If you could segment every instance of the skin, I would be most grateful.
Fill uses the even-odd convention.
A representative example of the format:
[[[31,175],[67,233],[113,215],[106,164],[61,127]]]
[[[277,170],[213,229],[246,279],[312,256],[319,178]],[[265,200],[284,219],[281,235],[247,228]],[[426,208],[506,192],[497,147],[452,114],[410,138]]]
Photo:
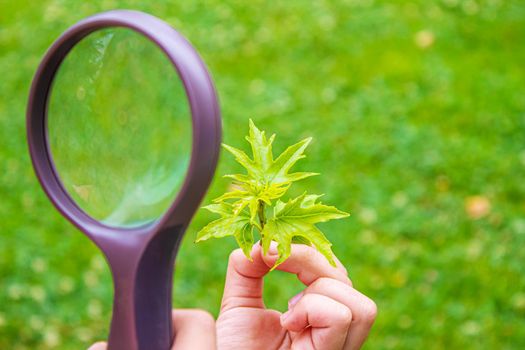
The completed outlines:
[[[303,245],[292,245],[292,255],[276,269],[293,274],[306,286],[303,291],[289,300],[287,312],[283,313],[266,308],[262,299],[263,289],[263,279],[277,260],[277,248],[272,244],[267,255],[263,256],[260,245],[255,244],[251,253],[252,262],[248,260],[240,249],[233,251],[230,256],[220,314],[216,322],[208,313],[200,310],[175,310],[173,314],[176,339],[172,349],[183,350],[206,350],[216,348],[220,350],[238,349],[263,350],[349,350],[360,349],[366,339],[377,314],[377,308],[373,301],[353,288],[352,283],[343,265],[337,260],[337,267],[332,267],[321,254],[311,247]],[[88,350],[100,350],[107,349],[105,343],[98,343]]]

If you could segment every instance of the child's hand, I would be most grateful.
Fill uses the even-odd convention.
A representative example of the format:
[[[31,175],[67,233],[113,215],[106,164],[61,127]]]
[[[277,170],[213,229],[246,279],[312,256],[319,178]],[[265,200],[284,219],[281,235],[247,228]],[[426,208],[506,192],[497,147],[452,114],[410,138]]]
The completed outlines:
[[[234,251],[230,257],[221,311],[217,323],[217,341],[219,350],[239,349],[263,349],[267,350],[288,349],[315,350],[340,350],[359,349],[363,344],[376,317],[376,306],[374,302],[353,288],[345,268],[338,262],[336,268],[332,267],[322,255],[313,248],[303,245],[292,245],[292,255],[276,269],[296,274],[307,287],[303,292],[290,299],[288,311],[283,314],[277,311],[266,309],[262,300],[263,276],[268,273],[277,258],[277,249],[271,246],[268,256],[263,256],[260,246],[256,244],[251,252],[252,262],[248,261],[240,249]]]

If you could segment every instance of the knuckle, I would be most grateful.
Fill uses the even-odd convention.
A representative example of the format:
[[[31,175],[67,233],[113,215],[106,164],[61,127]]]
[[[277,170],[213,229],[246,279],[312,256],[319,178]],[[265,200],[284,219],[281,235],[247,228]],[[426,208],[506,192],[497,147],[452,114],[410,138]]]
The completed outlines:
[[[331,278],[325,277],[318,277],[310,286],[310,288],[313,290],[323,290],[327,288],[328,286],[333,284],[333,280]]]
[[[315,281],[311,283],[309,287],[307,288],[309,292],[318,292],[323,295],[326,291],[331,289],[336,290],[340,289],[345,290],[349,287],[346,286],[352,287],[350,280],[348,278],[345,280],[337,279],[330,277],[318,277]]]
[[[376,303],[372,300],[368,298],[363,299],[362,307],[362,311],[361,320],[365,323],[371,325],[373,324],[377,316],[378,309]]]

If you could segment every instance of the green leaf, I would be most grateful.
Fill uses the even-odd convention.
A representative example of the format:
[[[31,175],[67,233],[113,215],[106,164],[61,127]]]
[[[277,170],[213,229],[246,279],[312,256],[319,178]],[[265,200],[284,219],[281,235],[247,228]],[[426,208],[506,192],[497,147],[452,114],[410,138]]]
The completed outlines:
[[[276,135],[272,135],[268,140],[264,131],[259,130],[250,118],[249,127],[249,134],[246,138],[252,149],[252,159],[243,151],[231,146],[223,144],[223,147],[233,155],[238,163],[242,165],[247,171],[247,175],[239,174],[225,176],[231,178],[240,183],[246,183],[254,181],[261,185],[283,185],[319,174],[311,172],[305,172],[289,173],[292,167],[301,159],[305,157],[304,152],[312,138],[305,139],[289,147],[274,160],[272,149],[272,145]]]
[[[311,242],[307,238],[300,236],[294,236],[292,239],[292,243],[295,244],[302,244],[306,245],[311,246]]]
[[[311,176],[318,175],[317,173],[305,172],[301,172],[289,174],[288,173],[298,160],[305,158],[304,151],[311,141],[311,138],[307,138],[287,148],[271,165],[267,172],[267,174],[271,183],[283,183],[297,181]]]
[[[304,194],[285,203],[278,201],[274,208],[274,214],[272,218],[268,220],[261,233],[262,239],[263,250],[266,255],[272,240],[279,244],[277,246],[279,257],[272,269],[273,269],[288,258],[291,253],[291,245],[294,239],[302,242],[311,242],[321,254],[323,254],[332,265],[335,266],[331,244],[325,236],[314,224],[318,223],[346,217],[350,214],[343,212],[332,206],[328,206],[315,201],[321,196]]]
[[[283,205],[277,206],[274,215],[276,217],[286,218],[288,220],[301,221],[307,223],[314,224],[331,220],[343,218],[349,216],[349,214],[339,210],[335,207],[325,205],[320,202],[316,202],[320,196],[314,195],[308,195],[304,194],[289,201]]]
[[[253,162],[265,173],[270,168],[273,163],[273,159],[272,144],[275,138],[275,133],[268,139],[267,139],[264,131],[260,131],[255,125],[251,119],[249,121],[249,136],[246,137],[246,140],[250,143],[252,150],[253,158]]]
[[[247,207],[249,209],[250,217],[250,222],[254,225],[260,228],[259,222],[256,217],[260,207],[263,203],[267,205],[271,205],[273,200],[281,197],[288,189],[289,185],[283,184],[262,185],[254,181],[253,181],[236,184],[236,189],[226,193],[214,200],[215,203],[219,203],[231,199],[237,200],[232,204],[233,210],[233,215],[237,215]]]
[[[204,207],[214,213],[218,214],[222,217],[210,223],[198,233],[197,242],[212,238],[219,238],[227,236],[234,236],[238,244],[249,259],[254,239],[254,227],[260,234],[264,253],[266,254],[272,241],[276,241],[279,256],[274,268],[290,256],[292,243],[312,245],[327,258],[331,264],[335,265],[331,244],[325,236],[314,224],[341,218],[349,215],[333,207],[318,202],[320,195],[303,195],[285,202],[279,200],[294,182],[318,174],[310,172],[291,172],[292,167],[301,159],[305,157],[304,153],[312,138],[307,138],[287,148],[274,160],[272,146],[276,136],[266,137],[265,132],[258,129],[251,119],[249,125],[249,134],[246,138],[251,147],[251,157],[241,150],[231,146],[223,145],[246,170],[246,174],[233,174],[224,176],[232,180],[232,189],[214,200],[214,204]]]
[[[247,258],[251,260],[250,252],[254,243],[253,232],[253,228],[250,223],[250,219],[244,211],[234,216],[232,205],[223,201],[222,203],[209,205],[204,208],[214,213],[221,215],[221,218],[211,222],[198,232],[196,242],[199,242],[207,240],[211,238],[220,238],[228,236],[233,236],[243,251]]]
[[[263,175],[260,170],[257,166],[248,156],[245,152],[234,147],[230,146],[226,144],[222,144],[223,147],[235,157],[236,161],[244,167],[247,171],[250,178],[259,178]]]
[[[272,206],[272,200],[282,197],[288,189],[291,183],[316,174],[308,172],[289,173],[293,165],[300,159],[304,158],[304,151],[310,142],[311,137],[287,148],[274,162],[272,150],[272,144],[276,135],[267,138],[265,132],[258,129],[251,119],[249,125],[249,136],[245,138],[251,145],[253,160],[243,151],[231,146],[223,145],[226,150],[233,154],[237,162],[241,164],[246,170],[248,174],[239,174],[225,175],[234,181],[234,189],[215,199],[215,204],[228,200],[236,200],[233,204],[233,215],[236,215],[247,207],[250,214],[250,223],[258,228],[262,229],[257,216],[263,205]]]

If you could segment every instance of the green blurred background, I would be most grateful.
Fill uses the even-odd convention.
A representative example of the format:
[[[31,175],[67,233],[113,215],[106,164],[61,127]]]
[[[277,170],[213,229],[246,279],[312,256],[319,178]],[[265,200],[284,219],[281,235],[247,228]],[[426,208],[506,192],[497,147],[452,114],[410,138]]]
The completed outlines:
[[[103,258],[91,242],[70,225],[54,209],[41,190],[31,168],[25,140],[24,114],[29,83],[45,50],[61,32],[81,18],[109,8],[131,8],[149,12],[169,22],[191,40],[206,61],[214,77],[221,100],[225,143],[246,147],[243,138],[249,116],[262,128],[278,134],[276,150],[309,135],[315,137],[307,157],[297,168],[323,173],[297,185],[294,192],[326,193],[325,201],[353,214],[350,218],[322,226],[335,246],[335,252],[348,268],[356,287],[376,301],[380,310],[367,349],[525,349],[525,2],[520,0],[320,1],[100,1],[96,4],[83,1],[56,1],[0,0],[0,297],[0,349],[82,349],[95,340],[107,337],[112,295],[111,279]],[[174,296],[175,307],[200,307],[217,314],[228,254],[235,246],[233,239],[193,244],[196,231],[212,218],[204,211],[197,214],[186,236],[177,263]],[[274,271],[267,279],[265,297],[268,306],[283,310],[289,298],[302,288],[293,277]],[[230,184],[217,175],[206,201],[223,192]],[[220,161],[218,175],[240,170],[225,153]]]

